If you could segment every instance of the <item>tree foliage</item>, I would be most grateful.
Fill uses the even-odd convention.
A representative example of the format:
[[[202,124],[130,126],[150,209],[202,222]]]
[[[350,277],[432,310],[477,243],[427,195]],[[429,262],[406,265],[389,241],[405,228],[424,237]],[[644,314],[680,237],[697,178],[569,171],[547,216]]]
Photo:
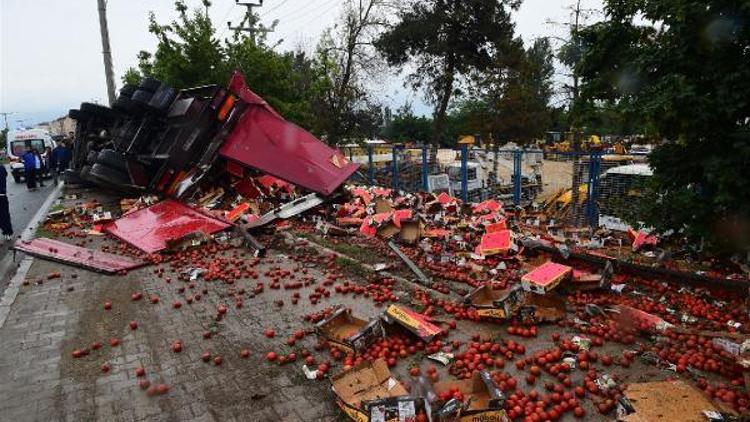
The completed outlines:
[[[266,42],[266,29],[255,14],[246,15],[242,23],[255,30],[249,35],[234,33],[227,39],[220,41],[208,14],[210,2],[203,1],[204,8],[190,11],[183,0],[175,2],[179,18],[167,25],[159,24],[154,13],[150,15],[149,31],[159,40],[155,52],[141,51],[138,55],[138,67],[128,69],[123,78],[124,82],[135,85],[145,76],[155,77],[178,89],[208,84],[225,85],[234,70],[238,69],[244,73],[249,86],[288,119],[308,128],[314,127],[316,118],[312,108],[312,97],[317,84],[312,59],[301,51],[277,53]]]
[[[427,98],[435,107],[433,140],[436,144],[441,137],[445,124],[446,114],[454,95],[460,93],[459,85],[471,72],[483,72],[492,65],[496,57],[504,55],[510,49],[514,39],[514,25],[511,20],[510,9],[519,7],[520,0],[428,0],[408,3],[398,12],[397,23],[381,34],[375,44],[391,66],[413,69],[409,75],[409,81],[414,89],[425,88]]]
[[[372,45],[374,39],[385,22],[383,0],[347,0],[344,4],[343,14],[335,26],[325,31],[318,44],[315,57],[315,69],[323,78],[315,99],[315,105],[320,117],[319,123],[321,131],[327,134],[329,142],[335,143],[341,140],[353,140],[367,138],[373,136],[381,122],[377,119],[380,114],[380,105],[370,96],[365,82],[378,77],[383,66]]]
[[[631,219],[656,228],[662,233],[672,231],[694,238],[703,238],[715,246],[736,248],[750,244],[750,175],[746,170],[750,162],[750,18],[750,2],[739,0],[607,0],[606,5],[606,20],[581,31],[582,56],[577,69],[582,78],[581,96],[590,102],[603,101],[616,102],[622,111],[640,118],[664,140],[649,158],[654,174],[647,194],[634,210]]]
[[[552,110],[549,104],[553,93],[552,78],[554,71],[552,50],[548,40],[540,37],[525,51],[518,40],[516,49],[508,55],[497,59],[498,63],[487,72],[480,73],[476,79],[476,102],[472,105],[463,105],[471,108],[469,115],[475,131],[489,133],[495,139],[501,141],[512,141],[523,144],[535,139],[542,138],[552,123]]]

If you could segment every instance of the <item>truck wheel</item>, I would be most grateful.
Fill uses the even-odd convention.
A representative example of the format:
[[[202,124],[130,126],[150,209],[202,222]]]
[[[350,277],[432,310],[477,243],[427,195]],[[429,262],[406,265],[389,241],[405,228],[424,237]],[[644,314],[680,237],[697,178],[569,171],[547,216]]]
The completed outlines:
[[[132,95],[131,100],[139,105],[145,106],[147,107],[153,96],[153,93],[151,92],[139,89]]]
[[[80,110],[76,109],[70,109],[68,113],[68,117],[74,120],[82,120],[83,116],[83,115]]]
[[[96,183],[111,185],[114,187],[125,187],[131,184],[130,177],[128,174],[104,165],[97,163],[92,166],[88,174],[88,179]]]
[[[17,173],[13,173],[13,178],[16,184],[17,183],[21,183],[21,175]]]
[[[124,85],[120,90],[120,96],[128,97],[128,98],[132,97],[132,95],[137,89],[137,87],[133,85]]]
[[[113,109],[127,114],[131,113],[135,110],[135,106],[132,101],[130,97],[121,94],[116,100],[112,106]]]
[[[82,103],[80,107],[80,111],[84,114],[96,116],[104,118],[109,118],[113,116],[113,110],[107,107],[96,104],[90,103]]]
[[[175,99],[177,95],[177,91],[175,89],[165,85],[161,85],[163,86],[153,94],[149,103],[150,107],[160,112],[163,112],[167,110]]]
[[[85,180],[87,180],[87,178],[90,172],[91,166],[89,165],[84,165],[81,169],[79,173],[79,178]]]
[[[111,168],[119,170],[123,172],[127,172],[125,157],[121,154],[113,150],[109,149],[104,149],[98,153],[95,162]]]
[[[151,77],[146,77],[141,81],[137,90],[141,90],[153,93],[159,88],[162,83],[158,79]]]
[[[91,150],[87,155],[86,159],[86,163],[90,165],[92,165],[96,163],[98,155],[98,152],[94,150]]]

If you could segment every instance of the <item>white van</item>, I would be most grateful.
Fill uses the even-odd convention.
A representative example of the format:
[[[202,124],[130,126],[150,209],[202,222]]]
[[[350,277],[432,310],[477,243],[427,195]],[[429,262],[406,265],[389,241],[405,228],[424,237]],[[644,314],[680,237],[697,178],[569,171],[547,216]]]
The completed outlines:
[[[31,130],[12,131],[8,132],[7,141],[7,156],[10,162],[11,172],[16,183],[20,183],[24,174],[24,165],[21,157],[26,151],[27,146],[38,150],[44,156],[47,147],[54,149],[55,143],[48,131],[41,129],[29,129]]]

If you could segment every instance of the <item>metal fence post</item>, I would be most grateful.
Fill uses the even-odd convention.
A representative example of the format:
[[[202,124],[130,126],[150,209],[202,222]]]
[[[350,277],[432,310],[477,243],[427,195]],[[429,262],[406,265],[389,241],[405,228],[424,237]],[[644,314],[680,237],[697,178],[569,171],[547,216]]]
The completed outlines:
[[[398,147],[393,145],[392,150],[392,187],[395,191],[399,189],[399,182],[398,159]]]
[[[367,145],[368,159],[368,181],[369,185],[373,185],[374,174],[374,170],[373,149],[372,145]]]
[[[428,146],[423,144],[422,149],[422,184],[424,191],[429,191],[428,180],[429,173],[428,160]]]
[[[461,147],[461,189],[462,201],[468,202],[468,145],[464,144]]]
[[[598,211],[596,201],[597,192],[599,187],[599,176],[601,164],[601,153],[595,152],[590,154],[589,159],[589,168],[587,192],[586,214],[590,226],[594,228],[598,227]]]
[[[513,199],[515,205],[520,205],[521,201],[522,187],[522,157],[523,151],[519,150],[515,150],[513,153]]]

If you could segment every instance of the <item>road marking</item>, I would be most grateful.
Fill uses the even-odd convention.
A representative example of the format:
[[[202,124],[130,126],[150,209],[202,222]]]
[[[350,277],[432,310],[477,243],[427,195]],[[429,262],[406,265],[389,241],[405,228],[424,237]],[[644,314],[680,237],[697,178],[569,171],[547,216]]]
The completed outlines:
[[[21,286],[34,260],[32,256],[26,256],[21,262],[15,275],[12,279],[0,298],[0,329],[2,329],[10,312],[12,306],[16,299]],[[21,233],[21,240],[32,240],[37,225],[46,215],[49,209],[60,193],[64,184],[60,184],[55,189],[51,191],[48,197],[26,227]]]

